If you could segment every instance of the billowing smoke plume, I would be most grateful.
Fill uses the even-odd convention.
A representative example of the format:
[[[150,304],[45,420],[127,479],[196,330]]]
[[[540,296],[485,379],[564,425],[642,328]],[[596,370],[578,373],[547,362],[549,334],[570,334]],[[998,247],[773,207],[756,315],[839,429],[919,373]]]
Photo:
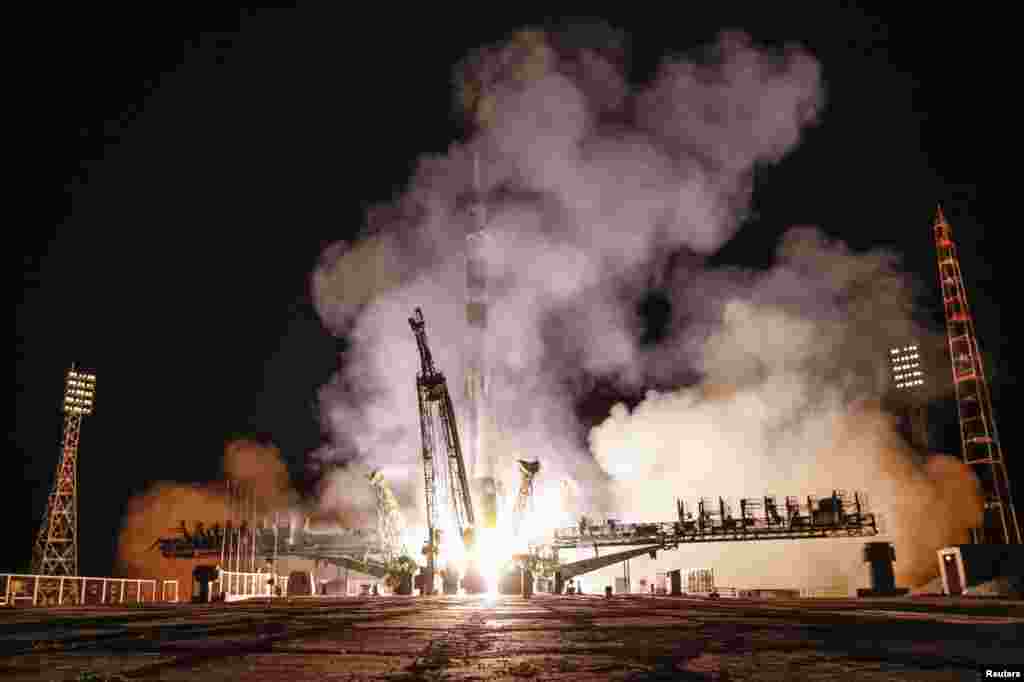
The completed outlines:
[[[287,467],[278,449],[272,445],[243,440],[229,442],[225,449],[223,468],[225,479],[242,483],[251,492],[258,513],[283,510],[295,503],[297,497],[291,486]]]
[[[652,83],[634,91],[625,80],[620,35],[591,27],[585,34],[524,31],[506,43],[473,53],[457,70],[461,95],[477,128],[473,136],[444,155],[422,159],[406,193],[394,205],[372,211],[363,241],[328,249],[312,283],[319,310],[328,325],[353,341],[344,371],[322,390],[322,405],[334,439],[374,466],[381,466],[407,499],[416,500],[419,442],[413,384],[419,360],[406,319],[417,305],[424,309],[437,364],[447,374],[457,401],[461,396],[460,340],[464,337],[464,239],[471,225],[464,209],[464,195],[474,182],[474,155],[480,158],[480,180],[488,195],[493,251],[487,255],[492,281],[490,353],[495,377],[492,387],[510,452],[525,452],[544,461],[546,481],[571,473],[578,479],[599,481],[604,475],[579,445],[575,417],[566,387],[582,375],[606,376],[637,385],[645,379],[644,359],[637,350],[635,305],[654,258],[681,247],[708,254],[732,236],[746,210],[754,165],[777,161],[797,142],[800,129],[814,122],[822,97],[818,65],[808,53],[792,47],[777,53],[756,48],[744,35],[725,35],[703,63],[666,62]]]
[[[226,480],[243,483],[252,492],[256,515],[286,510],[297,502],[297,496],[291,488],[286,467],[276,446],[241,440],[228,443],[225,449],[223,465],[225,481],[191,485],[169,482],[158,483],[142,493],[131,498],[119,534],[117,556],[118,574],[130,577],[169,579],[178,578],[183,599],[188,599],[191,588],[191,571],[196,562],[164,558],[154,544],[158,538],[176,536],[181,522],[191,531],[198,520],[208,527],[232,518],[239,520],[238,512],[230,508]]]
[[[911,290],[889,255],[852,253],[809,230],[794,231],[781,247],[776,268],[761,274],[666,266],[669,254],[690,253],[697,262],[729,241],[747,216],[756,167],[781,161],[816,120],[824,99],[819,63],[801,48],[763,49],[742,34],[725,34],[698,60],[667,59],[650,82],[638,88],[626,81],[623,38],[612,30],[592,26],[563,32],[523,31],[502,44],[476,51],[457,68],[458,95],[473,134],[441,155],[422,158],[402,197],[370,212],[361,240],[328,248],[313,277],[314,296],[325,325],[352,341],[343,369],[321,392],[321,404],[334,446],[321,455],[381,468],[402,500],[423,507],[417,404],[413,387],[419,359],[406,318],[422,306],[437,366],[447,374],[458,412],[462,382],[462,340],[466,338],[464,238],[472,227],[465,198],[477,175],[487,198],[492,249],[486,256],[491,279],[489,355],[494,376],[492,390],[508,454],[541,459],[539,486],[572,501],[579,511],[628,509],[670,519],[676,496],[787,494],[860,482],[901,511],[896,494],[923,502],[934,498],[945,480],[967,481],[961,474],[908,468],[888,422],[869,406],[883,387],[889,345],[923,333],[910,322]],[[581,446],[572,388],[596,377],[627,388],[675,385],[696,374],[704,377],[703,387],[651,397],[631,414],[621,406],[592,435],[593,454]],[[643,323],[635,310],[653,281],[670,295],[673,314],[666,340],[654,347],[639,344]],[[877,472],[880,479],[843,478],[848,470]],[[842,433],[854,433],[862,447],[852,447]],[[562,477],[575,483],[559,490]]]
[[[343,527],[354,528],[376,527],[377,521],[376,500],[370,484],[368,476],[371,470],[360,462],[352,462],[346,467],[333,469],[322,479],[318,496],[320,509],[324,513],[335,523]]]
[[[618,506],[642,517],[669,517],[672,498],[828,495],[835,489],[866,492],[874,510],[882,515],[887,536],[896,545],[899,577],[916,586],[936,572],[936,548],[964,541],[967,529],[977,523],[982,506],[975,479],[965,465],[949,457],[918,458],[895,432],[893,419],[882,412],[877,400],[887,385],[887,350],[909,339],[928,339],[929,331],[916,328],[909,317],[912,294],[892,257],[881,253],[854,254],[806,229],[788,233],[770,272],[732,280],[735,285],[716,289],[725,296],[711,308],[720,312],[718,320],[708,320],[699,352],[704,384],[667,394],[652,393],[631,412],[621,404],[590,435],[595,459],[613,476]],[[784,584],[803,577],[806,586],[820,569],[814,556],[822,552],[807,543],[787,548],[796,568],[779,564],[774,577]],[[750,547],[747,559],[763,554],[763,547]]]

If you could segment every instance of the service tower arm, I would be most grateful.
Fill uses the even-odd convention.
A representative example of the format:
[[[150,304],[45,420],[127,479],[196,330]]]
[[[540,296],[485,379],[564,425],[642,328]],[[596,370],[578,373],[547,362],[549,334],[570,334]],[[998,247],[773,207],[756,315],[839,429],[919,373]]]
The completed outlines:
[[[540,469],[540,462],[534,461],[518,460],[521,477],[520,485],[513,509],[512,516],[512,535],[518,534],[520,525],[532,503],[533,493],[533,481]]]
[[[416,380],[420,414],[429,536],[426,549],[428,564],[428,586],[432,584],[438,532],[442,526],[440,514],[448,512],[438,504],[439,477],[438,467],[448,483],[448,498],[455,516],[456,526],[468,548],[473,544],[475,520],[466,471],[462,455],[454,411],[444,375],[435,368],[426,337],[425,322],[421,309],[417,308],[409,321],[417,342],[422,366]],[[439,426],[448,456],[439,462],[436,456],[436,431]]]

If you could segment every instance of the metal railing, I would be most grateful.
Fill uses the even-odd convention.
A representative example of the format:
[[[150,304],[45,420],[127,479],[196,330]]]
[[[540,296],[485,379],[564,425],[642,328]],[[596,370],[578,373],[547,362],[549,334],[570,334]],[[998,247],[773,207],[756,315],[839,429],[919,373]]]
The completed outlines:
[[[310,558],[319,558],[380,556],[384,554],[385,547],[381,540],[377,529],[341,529],[305,530],[301,527],[281,525],[276,536],[272,527],[257,526],[246,531],[245,543],[255,543],[255,555],[270,556],[275,552],[282,557],[292,556]],[[187,528],[181,528],[176,536],[159,538],[157,542],[161,553],[168,558],[207,558],[220,557],[223,561],[225,546],[224,531],[219,528],[215,531],[189,532]],[[253,544],[247,544],[251,551]]]
[[[162,602],[178,602],[180,597],[179,592],[179,582],[176,578],[169,580],[164,580],[162,586]]]
[[[0,605],[13,606],[20,604],[34,606],[115,604],[157,602],[157,579],[142,579],[26,574],[16,574],[2,573],[0,577]]]
[[[221,568],[218,578],[211,583],[211,594],[224,596],[225,601],[233,601],[255,597],[268,597],[273,595],[274,584],[281,586],[281,596],[286,596],[287,590],[287,576],[278,575],[272,585],[270,581],[274,576],[269,573],[252,573],[228,571]]]
[[[840,598],[844,599],[850,597],[849,590],[845,587],[833,587],[823,587],[803,588],[800,590],[801,598],[810,598],[829,599]]]
[[[577,526],[554,529],[553,548],[570,548],[582,546],[651,545],[658,544],[665,548],[673,548],[685,543],[850,537],[872,537],[884,531],[879,517],[866,511],[866,497],[858,492],[851,497],[840,491],[834,491],[830,497],[787,497],[780,503],[773,497],[739,499],[739,515],[733,514],[734,505],[722,498],[715,502],[702,498],[695,509],[677,500],[678,521],[623,524],[613,520],[595,524],[582,517]]]

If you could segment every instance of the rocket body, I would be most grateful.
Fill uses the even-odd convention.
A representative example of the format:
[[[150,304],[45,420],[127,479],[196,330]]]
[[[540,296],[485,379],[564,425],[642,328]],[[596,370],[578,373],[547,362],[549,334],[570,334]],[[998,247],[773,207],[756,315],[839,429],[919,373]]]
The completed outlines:
[[[493,528],[497,525],[498,497],[496,474],[495,449],[492,445],[496,435],[496,422],[492,416],[486,343],[488,316],[487,276],[486,259],[487,234],[484,229],[486,222],[486,209],[480,197],[476,195],[470,209],[474,230],[466,237],[466,314],[468,334],[465,360],[466,364],[465,397],[468,408],[467,441],[472,493],[478,501],[480,512],[480,525],[485,528]]]

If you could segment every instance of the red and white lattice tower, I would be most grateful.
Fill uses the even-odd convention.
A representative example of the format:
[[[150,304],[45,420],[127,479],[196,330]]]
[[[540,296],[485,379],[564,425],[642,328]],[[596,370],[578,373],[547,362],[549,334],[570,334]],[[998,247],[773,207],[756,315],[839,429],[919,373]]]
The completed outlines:
[[[39,575],[78,575],[78,533],[77,456],[82,418],[92,413],[95,391],[95,374],[77,371],[73,365],[67,374],[63,404],[64,420],[62,450],[58,463],[54,483],[33,552],[32,572]]]
[[[934,226],[934,233],[938,259],[939,280],[945,311],[949,351],[958,410],[964,462],[971,466],[979,480],[985,500],[984,525],[971,530],[972,542],[991,544],[1021,544],[1021,537],[1010,489],[982,359],[950,225],[939,206]]]

